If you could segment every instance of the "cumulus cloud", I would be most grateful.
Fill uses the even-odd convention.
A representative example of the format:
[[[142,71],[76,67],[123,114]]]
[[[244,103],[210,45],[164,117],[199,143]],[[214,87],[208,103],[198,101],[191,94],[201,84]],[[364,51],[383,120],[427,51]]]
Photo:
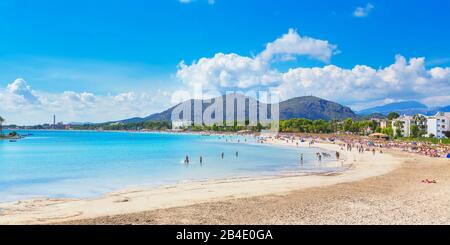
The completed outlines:
[[[193,2],[196,0],[179,0],[180,3],[184,4],[188,4]],[[215,0],[206,0],[206,2],[210,5],[211,5],[215,4]]]
[[[358,7],[354,10],[353,15],[354,16],[359,18],[366,17],[370,14],[369,13],[376,7],[373,4],[369,3],[367,3],[366,6],[362,7]]]
[[[142,116],[146,116],[151,113],[164,109],[170,104],[170,93],[166,91],[158,90],[154,92],[127,92],[116,94],[100,95],[87,92],[81,92],[67,91],[60,93],[49,93],[33,90],[24,79],[16,79],[4,88],[0,88],[0,115],[8,120],[9,123],[24,124],[34,124],[50,122],[53,114],[57,115],[58,119],[66,122],[77,121],[103,122],[124,119],[131,117]]]
[[[303,37],[298,34],[294,29],[289,29],[288,33],[279,38],[273,42],[267,44],[265,50],[261,52],[259,56],[262,60],[266,61],[270,61],[277,57],[282,60],[289,60],[301,55],[307,56],[311,58],[317,59],[327,63],[329,62],[333,54],[336,50],[336,45],[331,45],[328,41],[316,39],[309,37]]]
[[[332,65],[319,68],[299,68],[291,69],[287,72],[282,74],[283,78],[283,82],[278,87],[272,88],[286,98],[297,96],[300,94],[312,94],[329,99],[346,102],[351,104],[371,101],[375,100],[394,99],[422,99],[433,96],[444,95],[450,91],[450,68],[435,68],[427,70],[425,66],[425,58],[411,58],[408,62],[403,56],[397,55],[394,64],[384,68],[376,69],[363,65],[358,65],[351,69],[345,69]]]
[[[10,95],[14,95],[16,96],[25,102],[33,103],[37,103],[38,102],[38,98],[37,97],[25,80],[21,78],[19,78],[7,86],[7,91]]]
[[[281,82],[282,75],[270,66],[274,62],[278,62],[301,56],[305,56],[325,62],[330,60],[337,47],[331,44],[327,41],[301,36],[294,30],[290,28],[289,32],[273,42],[267,44],[264,50],[255,57],[242,56],[234,53],[228,54],[218,53],[210,58],[202,58],[188,66],[183,60],[179,65],[177,73],[177,77],[185,83],[190,88],[201,86],[206,93],[213,93],[222,92],[228,89],[248,89],[263,86],[273,86]]]
[[[375,102],[407,100],[411,99],[425,101],[431,104],[436,104],[448,98],[448,91],[450,91],[450,67],[435,67],[430,69],[425,66],[425,57],[407,59],[401,55],[397,55],[393,64],[383,68],[375,68],[365,65],[357,65],[351,69],[343,68],[333,65],[326,65],[322,67],[302,67],[292,68],[284,72],[280,71],[273,66],[273,62],[281,61],[278,57],[306,55],[322,61],[330,60],[337,47],[325,41],[308,38],[307,41],[291,29],[287,34],[273,42],[268,44],[262,52],[254,57],[248,57],[235,54],[227,54],[219,53],[210,58],[202,58],[190,65],[181,62],[176,76],[185,83],[191,90],[201,87],[206,93],[236,90],[240,91],[266,89],[279,93],[282,100],[304,95],[313,95],[343,103],[360,109],[366,105],[371,105]]]
[[[183,62],[180,63],[177,76],[190,87],[200,86],[206,90],[220,90],[220,88],[240,88],[244,89],[261,84],[270,85],[276,82],[279,74],[274,71],[272,72],[268,64],[257,58],[244,57],[236,54],[227,54],[219,53],[211,58],[203,58],[191,65],[187,65]]]

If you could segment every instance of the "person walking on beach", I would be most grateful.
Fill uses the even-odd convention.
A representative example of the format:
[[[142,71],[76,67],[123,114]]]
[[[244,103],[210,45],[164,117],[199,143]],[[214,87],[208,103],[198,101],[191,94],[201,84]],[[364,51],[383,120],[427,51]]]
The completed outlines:
[[[374,156],[376,152],[376,150],[375,149],[372,150],[373,154]]]

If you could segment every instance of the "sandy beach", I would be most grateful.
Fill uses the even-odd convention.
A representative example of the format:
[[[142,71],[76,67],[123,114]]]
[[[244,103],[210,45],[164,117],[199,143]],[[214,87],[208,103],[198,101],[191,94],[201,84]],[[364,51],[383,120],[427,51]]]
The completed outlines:
[[[338,145],[330,144],[317,144],[314,146],[333,151],[341,151],[344,161],[332,163],[345,166],[347,170],[335,173],[306,175],[299,173],[257,178],[242,178],[179,183],[174,185],[149,188],[144,187],[124,190],[108,194],[100,198],[81,200],[57,199],[39,199],[0,204],[0,224],[450,224],[450,165],[448,159],[432,158],[394,151],[374,154],[342,151]],[[277,144],[295,145],[279,140],[273,140],[267,143]],[[435,184],[421,183],[424,179],[438,180]],[[308,147],[306,142],[299,147]]]

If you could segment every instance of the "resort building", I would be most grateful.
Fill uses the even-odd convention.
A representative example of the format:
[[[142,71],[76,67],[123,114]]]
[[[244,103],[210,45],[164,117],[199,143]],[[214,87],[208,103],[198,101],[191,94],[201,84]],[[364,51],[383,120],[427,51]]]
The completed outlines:
[[[450,112],[439,112],[434,116],[428,117],[427,122],[427,133],[429,137],[444,138],[445,136],[444,132],[449,131],[450,131]]]
[[[398,136],[397,133],[397,129],[400,128],[402,137],[409,137],[411,134],[411,125],[413,121],[413,117],[411,116],[404,115],[392,121],[392,127],[395,135]]]

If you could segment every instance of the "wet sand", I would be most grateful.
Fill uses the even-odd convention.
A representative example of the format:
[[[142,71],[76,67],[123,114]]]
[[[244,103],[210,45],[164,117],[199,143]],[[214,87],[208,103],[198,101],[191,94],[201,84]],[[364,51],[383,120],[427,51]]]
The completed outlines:
[[[431,158],[401,153],[390,153],[402,159],[402,166],[386,174],[358,181],[336,184],[331,186],[307,188],[282,194],[275,194],[246,198],[239,198],[180,207],[156,210],[122,215],[110,216],[67,222],[63,224],[450,224],[450,161],[446,159]],[[436,180],[437,184],[425,184],[420,181],[427,178]]]

